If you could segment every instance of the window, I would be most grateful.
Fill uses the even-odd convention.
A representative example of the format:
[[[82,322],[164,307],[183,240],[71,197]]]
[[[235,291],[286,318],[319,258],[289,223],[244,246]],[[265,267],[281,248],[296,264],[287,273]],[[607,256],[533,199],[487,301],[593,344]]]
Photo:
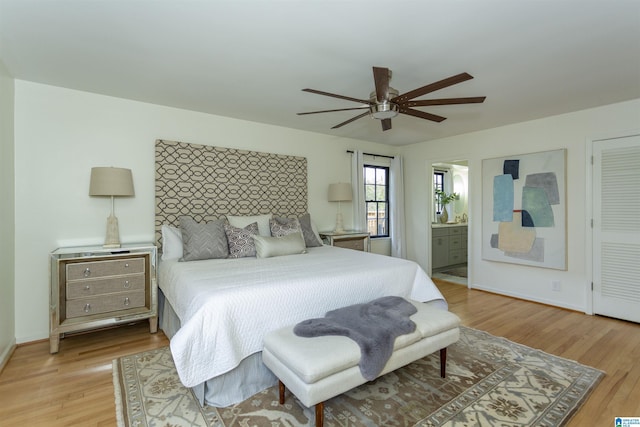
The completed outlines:
[[[434,194],[435,196],[435,191],[438,190],[444,191],[444,182],[445,172],[443,171],[435,170],[434,173],[433,179],[434,185]],[[435,205],[435,209],[437,214],[441,214],[443,206],[436,200]]]
[[[389,237],[389,167],[368,165],[364,165],[365,178],[364,182],[365,188],[365,198],[367,218],[367,229],[372,237]]]

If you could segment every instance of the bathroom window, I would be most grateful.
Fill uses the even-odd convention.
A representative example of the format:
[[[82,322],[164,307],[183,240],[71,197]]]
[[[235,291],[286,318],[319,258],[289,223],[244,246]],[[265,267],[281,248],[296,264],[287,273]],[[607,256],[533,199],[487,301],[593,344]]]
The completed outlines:
[[[434,188],[434,196],[436,190],[444,191],[444,187],[445,171],[435,170],[433,178]],[[436,214],[441,214],[443,206],[436,201],[435,206]]]

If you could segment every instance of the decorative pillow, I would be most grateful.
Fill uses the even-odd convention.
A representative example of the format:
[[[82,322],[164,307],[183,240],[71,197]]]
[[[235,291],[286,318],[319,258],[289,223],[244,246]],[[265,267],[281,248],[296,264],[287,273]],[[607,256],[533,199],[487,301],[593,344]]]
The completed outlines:
[[[162,235],[162,255],[161,259],[165,261],[182,258],[183,254],[183,244],[181,231],[179,228],[166,225],[162,225],[161,229]]]
[[[270,235],[274,237],[280,237],[284,236],[301,231],[299,220],[295,218],[274,217],[270,219]]]
[[[227,221],[220,219],[206,223],[198,223],[193,218],[186,216],[179,217],[183,244],[183,255],[180,261],[189,261],[220,258],[226,258],[228,254],[228,248],[224,225]]]
[[[299,254],[306,253],[306,249],[304,239],[300,231],[279,237],[252,236],[255,243],[256,255],[259,258],[265,258],[286,255]]]
[[[306,213],[298,218],[301,229],[305,242],[306,247],[317,247],[323,245],[322,241],[319,236],[315,230],[309,213]]]
[[[258,235],[259,231],[257,222],[254,222],[243,228],[239,228],[228,224],[224,224],[224,230],[228,240],[229,258],[251,257],[256,256],[256,247],[252,236]]]
[[[227,218],[228,221],[231,226],[239,228],[244,228],[252,223],[257,222],[258,225],[259,235],[264,236],[271,236],[270,231],[269,221],[272,217],[272,214],[264,214],[266,215],[244,216],[234,216],[228,215]]]

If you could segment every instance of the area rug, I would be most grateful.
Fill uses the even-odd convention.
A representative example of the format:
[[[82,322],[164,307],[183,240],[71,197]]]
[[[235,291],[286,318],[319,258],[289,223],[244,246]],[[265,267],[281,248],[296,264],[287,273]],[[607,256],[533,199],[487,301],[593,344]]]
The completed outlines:
[[[468,277],[467,268],[465,265],[464,267],[460,267],[454,268],[444,271],[440,272],[443,274],[460,277],[466,278]]]
[[[598,370],[473,329],[461,327],[461,340],[448,348],[447,375],[443,380],[439,374],[439,352],[426,357],[326,402],[324,425],[328,427],[365,426],[463,427],[478,426],[539,426],[556,427],[564,425],[577,410],[604,374]],[[288,391],[284,406],[279,404],[277,386],[271,387],[238,404],[228,408],[200,407],[190,390],[180,384],[170,353],[168,347],[116,359],[112,364],[118,426],[150,426],[257,427],[314,426],[314,410],[303,407]]]

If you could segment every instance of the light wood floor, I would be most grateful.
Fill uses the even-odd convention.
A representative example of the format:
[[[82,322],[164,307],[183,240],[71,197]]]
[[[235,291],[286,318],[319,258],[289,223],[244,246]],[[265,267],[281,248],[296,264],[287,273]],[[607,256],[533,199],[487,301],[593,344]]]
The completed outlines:
[[[468,289],[463,286],[436,281],[449,303],[450,309],[461,318],[464,325],[489,332],[529,346],[603,370],[606,375],[579,412],[572,418],[569,427],[612,426],[614,416],[640,416],[640,325],[612,319],[586,315],[561,309]],[[0,376],[0,426],[115,426],[115,416],[111,361],[117,357],[168,345],[168,341],[162,332],[152,335],[148,333],[148,324],[144,322],[114,329],[67,337],[61,341],[60,352],[50,356],[46,341],[19,346]]]

